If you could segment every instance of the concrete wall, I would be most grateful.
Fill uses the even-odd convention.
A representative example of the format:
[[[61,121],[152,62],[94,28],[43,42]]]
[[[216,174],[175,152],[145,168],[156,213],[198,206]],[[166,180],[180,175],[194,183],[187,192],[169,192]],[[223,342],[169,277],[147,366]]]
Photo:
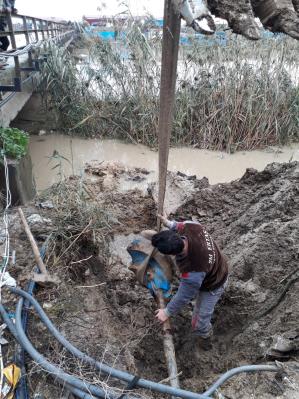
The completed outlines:
[[[13,160],[8,160],[9,187],[11,192],[12,198],[12,205],[17,205],[24,204],[33,199],[36,193],[35,184],[32,172],[32,164],[30,156],[28,154],[19,161]],[[0,186],[2,195],[5,195],[6,189],[5,174],[4,165],[0,162]]]

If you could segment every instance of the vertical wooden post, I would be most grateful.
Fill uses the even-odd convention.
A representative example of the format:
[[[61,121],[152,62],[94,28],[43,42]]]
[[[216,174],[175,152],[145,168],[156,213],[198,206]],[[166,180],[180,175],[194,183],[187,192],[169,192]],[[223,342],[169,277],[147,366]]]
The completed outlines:
[[[158,213],[163,214],[164,201],[165,197],[168,160],[170,139],[172,127],[173,106],[175,101],[175,91],[177,68],[179,44],[180,30],[181,21],[179,11],[175,10],[171,0],[165,0],[164,5],[164,17],[163,30],[162,53],[161,79],[160,88],[160,104],[158,132],[159,152],[159,182],[158,205]],[[164,350],[171,386],[178,388],[179,384],[173,339],[171,332],[170,323],[168,320],[163,326],[164,337],[163,338]],[[161,291],[157,290],[156,295],[157,304],[160,309],[165,307],[163,295]],[[158,232],[160,229],[160,221],[158,218]]]
[[[159,183],[158,206],[158,213],[163,214],[163,209],[165,196],[167,171],[170,138],[172,127],[173,106],[175,99],[175,90],[177,69],[180,29],[181,22],[179,12],[175,9],[171,0],[165,0],[164,11],[163,37],[162,48],[162,64],[161,73],[160,96],[160,106],[158,131],[159,151]],[[160,227],[160,223],[158,220],[158,231]]]

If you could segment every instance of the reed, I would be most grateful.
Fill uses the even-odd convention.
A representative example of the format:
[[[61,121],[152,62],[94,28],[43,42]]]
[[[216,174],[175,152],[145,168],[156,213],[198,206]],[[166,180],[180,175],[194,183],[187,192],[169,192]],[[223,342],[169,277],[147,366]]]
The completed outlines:
[[[298,139],[299,133],[298,43],[281,35],[274,38],[267,38],[255,43],[233,36],[229,37],[225,45],[209,39],[198,41],[190,34],[188,46],[181,46],[179,58],[177,87],[173,129],[171,139],[172,145],[191,145],[199,148],[223,150],[230,152],[238,150],[260,148],[270,145],[287,143]],[[88,38],[86,42],[89,49],[88,62],[77,65],[71,53],[52,47],[45,69],[47,79],[43,87],[61,118],[63,131],[87,137],[101,137],[116,138],[156,147],[159,103],[159,89],[161,62],[161,39],[156,37],[147,38],[138,25],[133,22],[127,28],[125,37],[119,37],[118,42],[106,42],[96,38]]]

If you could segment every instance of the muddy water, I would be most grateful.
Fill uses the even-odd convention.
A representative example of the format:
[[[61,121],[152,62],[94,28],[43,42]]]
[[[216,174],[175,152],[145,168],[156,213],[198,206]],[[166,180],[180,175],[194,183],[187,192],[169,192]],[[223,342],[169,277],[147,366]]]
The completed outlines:
[[[115,140],[107,140],[71,138],[63,135],[46,135],[42,136],[31,136],[29,150],[32,160],[37,189],[42,190],[59,181],[61,175],[80,174],[84,173],[84,163],[91,161],[118,161],[129,167],[142,167],[155,172],[157,168],[157,152],[151,151],[147,147],[140,145],[125,144]],[[199,178],[206,176],[212,184],[231,181],[242,176],[247,167],[251,167],[261,170],[268,164],[274,162],[287,162],[291,160],[299,160],[299,143],[290,147],[276,148],[269,148],[262,151],[240,152],[233,154],[188,148],[174,148],[170,150],[169,169],[173,171],[180,171],[189,175],[195,175]],[[54,151],[58,151],[60,155],[67,159],[50,159]],[[150,175],[155,179],[156,173]]]

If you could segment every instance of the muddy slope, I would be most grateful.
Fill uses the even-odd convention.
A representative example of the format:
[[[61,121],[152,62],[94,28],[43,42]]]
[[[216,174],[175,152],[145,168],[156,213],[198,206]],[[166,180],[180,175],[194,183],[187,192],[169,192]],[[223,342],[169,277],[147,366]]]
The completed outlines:
[[[214,236],[229,259],[231,272],[227,290],[216,310],[214,320],[215,339],[213,349],[208,352],[202,352],[200,362],[194,355],[194,345],[190,335],[191,306],[183,311],[174,321],[173,326],[178,365],[182,387],[200,392],[207,388],[218,376],[229,368],[244,364],[268,362],[267,354],[278,336],[294,331],[298,324],[299,281],[292,282],[278,305],[265,316],[260,316],[274,301],[298,269],[299,244],[299,230],[298,162],[286,164],[271,164],[262,173],[249,169],[241,179],[231,183],[209,186],[206,180],[194,181],[194,192],[184,199],[185,203],[173,216],[181,220],[191,219],[201,221]],[[167,377],[160,330],[154,319],[155,303],[146,289],[139,286],[128,269],[124,254],[126,243],[132,239],[130,234],[155,225],[155,203],[152,197],[152,189],[141,191],[136,188],[124,192],[118,189],[118,182],[124,179],[129,182],[144,181],[148,172],[141,169],[125,170],[115,165],[88,166],[85,181],[84,207],[99,207],[109,214],[109,219],[97,230],[87,229],[65,254],[62,244],[66,232],[71,231],[72,242],[81,232],[82,210],[71,210],[72,199],[67,209],[67,229],[61,233],[61,196],[47,194],[47,199],[52,201],[53,209],[41,206],[42,199],[24,210],[26,215],[39,214],[44,221],[32,223],[31,227],[40,245],[51,230],[56,232],[56,245],[51,247],[46,259],[49,268],[61,275],[62,283],[58,288],[38,290],[37,296],[52,320],[72,343],[97,358],[137,374],[159,381]],[[220,392],[228,398],[298,398],[299,380],[288,367],[298,362],[298,352],[292,351],[282,360],[289,378],[282,374],[240,375],[224,385]],[[29,335],[40,351],[53,361],[76,374],[84,375],[92,381],[120,388],[118,381],[97,375],[74,360],[48,335],[39,321],[31,314]],[[34,264],[29,247],[14,210],[10,216],[12,244],[17,251],[17,266],[10,271],[23,286],[26,273]],[[46,399],[63,397],[62,389],[29,360],[28,371],[32,396],[40,392]],[[78,179],[71,179],[68,194],[82,186]],[[119,251],[108,252],[105,242],[118,242]],[[15,300],[5,292],[5,302],[10,307]],[[145,397],[162,397],[148,392],[140,392]],[[88,214],[83,215],[83,226],[88,224]]]

